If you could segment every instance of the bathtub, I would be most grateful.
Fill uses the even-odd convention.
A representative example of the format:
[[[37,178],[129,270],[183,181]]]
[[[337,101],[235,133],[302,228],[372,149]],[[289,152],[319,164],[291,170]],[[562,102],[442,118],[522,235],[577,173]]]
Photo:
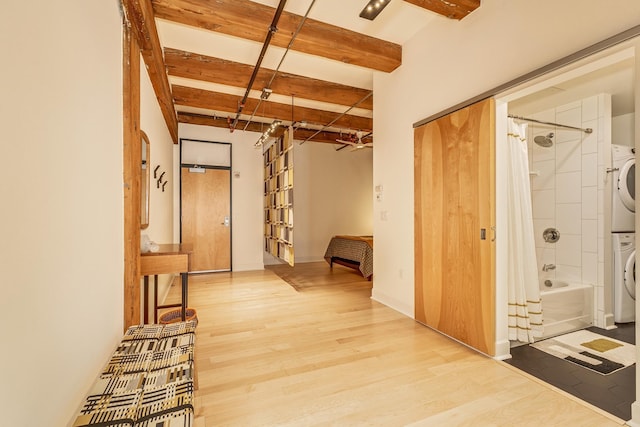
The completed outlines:
[[[557,279],[541,279],[540,292],[542,304],[543,322],[544,327],[542,339],[585,328],[593,324],[593,303],[594,293],[593,286],[589,284],[574,283]]]

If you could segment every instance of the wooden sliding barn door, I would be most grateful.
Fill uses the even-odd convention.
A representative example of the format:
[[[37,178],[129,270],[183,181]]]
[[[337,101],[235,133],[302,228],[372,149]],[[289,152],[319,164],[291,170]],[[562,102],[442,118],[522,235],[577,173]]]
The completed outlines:
[[[485,100],[417,128],[414,133],[415,193],[415,319],[489,355],[495,355],[495,158],[494,154],[495,138],[494,100]]]

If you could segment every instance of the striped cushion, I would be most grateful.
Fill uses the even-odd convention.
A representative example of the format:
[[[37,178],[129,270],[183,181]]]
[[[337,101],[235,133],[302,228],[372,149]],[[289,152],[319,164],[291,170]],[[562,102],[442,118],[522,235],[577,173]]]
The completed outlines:
[[[72,427],[105,426],[113,427],[124,426],[183,427],[193,425],[193,371],[196,322],[190,321],[164,325],[139,325],[129,328],[99,377],[93,385]]]

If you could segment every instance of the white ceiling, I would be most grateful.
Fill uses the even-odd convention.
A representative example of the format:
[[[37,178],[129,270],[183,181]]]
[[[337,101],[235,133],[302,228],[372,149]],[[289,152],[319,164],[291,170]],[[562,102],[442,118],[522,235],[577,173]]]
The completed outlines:
[[[509,113],[526,116],[601,93],[607,93],[612,95],[612,116],[617,116],[630,113],[635,111],[634,91],[635,61],[633,57],[611,64],[566,81],[555,84],[542,90],[513,101],[509,102]]]

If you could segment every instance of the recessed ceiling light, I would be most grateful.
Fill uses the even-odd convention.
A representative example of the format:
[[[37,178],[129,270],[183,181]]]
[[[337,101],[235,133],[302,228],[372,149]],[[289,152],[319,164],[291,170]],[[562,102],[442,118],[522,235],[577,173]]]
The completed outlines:
[[[390,0],[370,0],[361,12],[359,16],[366,19],[371,20],[375,19],[382,10],[386,7]]]

